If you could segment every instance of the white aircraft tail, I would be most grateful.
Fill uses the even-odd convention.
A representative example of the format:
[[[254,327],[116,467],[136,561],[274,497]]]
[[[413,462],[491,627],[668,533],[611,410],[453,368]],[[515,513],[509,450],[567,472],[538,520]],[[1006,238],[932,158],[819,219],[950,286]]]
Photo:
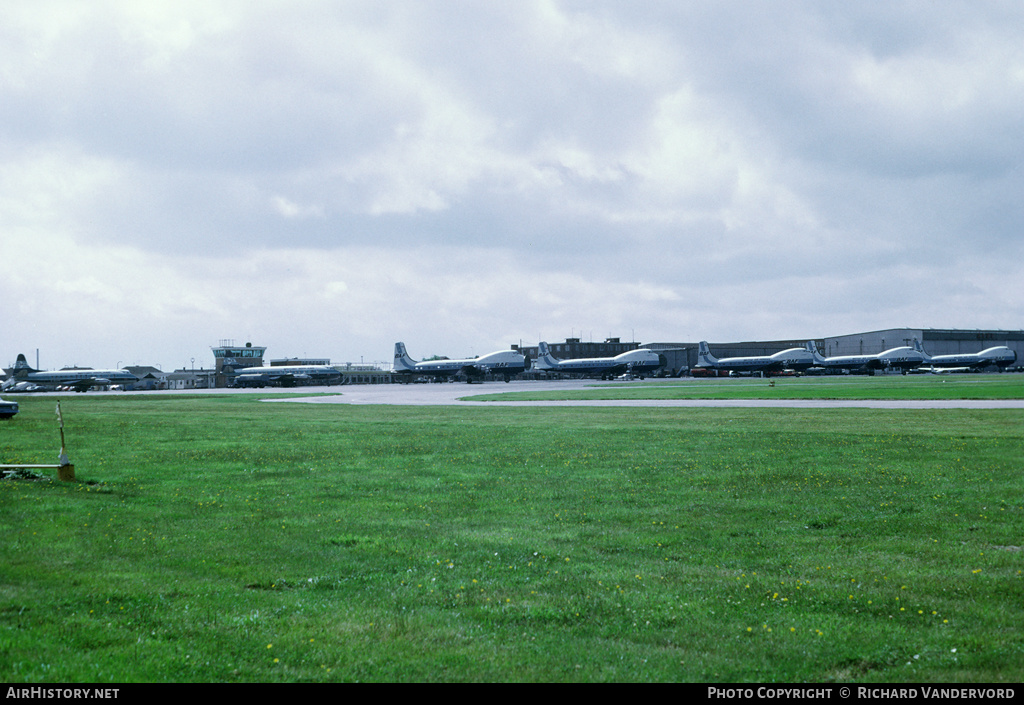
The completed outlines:
[[[29,366],[25,357],[24,354],[19,354],[12,371],[12,377],[23,377],[29,373],[38,371]]]
[[[930,356],[925,352],[921,343],[917,338],[913,338],[913,349],[918,352],[922,355],[926,363],[931,360],[931,356]]]
[[[717,358],[711,355],[707,341],[701,341],[699,344],[697,361],[699,367],[716,367],[718,362]]]
[[[405,350],[405,343],[395,343],[395,362],[394,366],[395,372],[411,372],[416,369],[416,361],[411,358]]]
[[[545,342],[540,342],[538,358],[534,364],[534,368],[538,370],[542,370],[557,369],[559,361],[552,356],[548,344]]]
[[[811,353],[814,361],[814,365],[820,365],[824,363],[825,359],[818,351],[816,344],[813,340],[809,340],[806,344],[807,351]]]

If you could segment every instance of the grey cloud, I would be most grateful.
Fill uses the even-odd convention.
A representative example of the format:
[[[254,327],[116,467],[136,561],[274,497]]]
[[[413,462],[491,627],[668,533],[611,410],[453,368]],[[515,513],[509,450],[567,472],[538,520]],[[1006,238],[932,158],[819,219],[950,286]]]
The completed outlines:
[[[732,326],[739,338],[773,334],[768,328],[836,325],[916,325],[879,318],[947,311],[950,326],[974,319],[979,301],[997,301],[1009,326],[1024,312],[1020,298],[993,292],[1019,273],[1022,175],[1021,117],[1024,11],[1002,3],[871,4],[536,1],[513,4],[468,2],[184,3],[171,12],[153,4],[114,3],[70,9],[63,3],[23,4],[0,29],[0,226],[97,253],[134,250],[138,268],[150,258],[175,262],[182,253],[213,260],[211,290],[227,262],[272,256],[338,262],[339,271],[310,268],[304,276],[310,302],[329,289],[337,305],[360,298],[408,330],[431,318],[429,308],[410,315],[398,304],[393,267],[400,267],[409,295],[443,302],[429,335],[534,335],[547,319],[564,326],[605,327],[579,318],[637,321],[654,337],[675,338],[671,323]],[[511,308],[498,319],[444,297],[441,289],[476,290],[490,282],[515,290],[557,281],[565,288],[554,312],[539,305]],[[182,310],[209,311],[207,298],[184,301]],[[280,283],[288,275],[258,268],[257,275]],[[119,274],[99,278],[112,297]],[[175,275],[197,288],[186,264]],[[500,267],[500,276],[479,277],[479,270]],[[144,291],[144,278],[119,285]]]

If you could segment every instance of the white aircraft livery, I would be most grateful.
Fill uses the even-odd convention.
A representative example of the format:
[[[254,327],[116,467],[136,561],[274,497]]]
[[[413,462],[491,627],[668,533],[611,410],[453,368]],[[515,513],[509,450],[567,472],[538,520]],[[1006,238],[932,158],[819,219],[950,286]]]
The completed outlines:
[[[622,374],[633,374],[643,379],[644,375],[651,373],[667,364],[666,358],[649,349],[643,348],[627,351],[613,357],[568,359],[560,360],[553,357],[546,342],[539,342],[539,355],[533,366],[534,370],[562,373],[578,373],[592,375],[600,375],[602,379],[609,379]]]
[[[234,378],[233,385],[237,387],[263,387],[269,385],[287,387],[302,385],[339,385],[345,383],[342,374],[335,368],[324,365],[291,365],[289,366],[265,366],[240,368]]]
[[[813,353],[815,365],[830,370],[845,370],[866,372],[869,376],[880,370],[896,369],[901,370],[904,374],[909,370],[921,366],[925,359],[924,355],[913,347],[903,346],[894,348],[872,355],[860,355],[838,356],[825,358],[821,356],[812,342],[807,342],[808,350]],[[916,338],[913,343],[919,348]]]
[[[976,353],[929,356],[923,349],[920,343],[915,338],[914,347],[917,352],[921,353],[924,358],[923,365],[935,368],[960,368],[975,369],[991,365],[995,365],[1001,368],[1005,368],[1015,363],[1017,359],[1016,352],[1006,346],[998,346],[989,348]]]
[[[707,369],[725,370],[733,372],[779,372],[787,370],[803,371],[814,365],[814,357],[808,348],[791,348],[766,356],[733,357],[720,359],[712,356],[707,341],[700,341],[698,351],[698,366]]]
[[[48,372],[35,370],[29,366],[24,354],[19,354],[9,381],[12,385],[7,391],[15,391],[14,387],[19,386],[25,389],[25,383],[45,388],[53,388],[67,386],[78,392],[84,392],[94,386],[109,386],[115,384],[131,384],[139,381],[137,377],[126,369],[110,370],[80,369],[70,369]]]
[[[523,372],[526,368],[526,359],[522,354],[512,350],[499,351],[475,358],[454,360],[444,359],[416,362],[408,355],[404,343],[396,342],[394,354],[394,372],[401,374],[419,374],[432,376],[436,379],[462,374],[466,376],[468,383],[487,374],[501,375],[508,383],[512,376]]]

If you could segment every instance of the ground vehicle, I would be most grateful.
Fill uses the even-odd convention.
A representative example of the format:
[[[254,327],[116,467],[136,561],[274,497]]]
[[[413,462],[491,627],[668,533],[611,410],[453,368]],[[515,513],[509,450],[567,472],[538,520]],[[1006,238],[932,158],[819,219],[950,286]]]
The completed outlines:
[[[11,418],[19,412],[19,406],[17,402],[13,402],[0,399],[0,418],[6,419],[7,418]]]

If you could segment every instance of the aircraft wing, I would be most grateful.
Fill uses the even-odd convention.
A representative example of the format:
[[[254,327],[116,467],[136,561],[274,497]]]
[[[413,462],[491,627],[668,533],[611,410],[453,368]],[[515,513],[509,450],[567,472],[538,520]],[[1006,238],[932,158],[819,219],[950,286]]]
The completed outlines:
[[[69,386],[76,392],[85,392],[94,386],[101,386],[105,384],[110,384],[109,380],[94,378],[88,378],[84,379],[78,380]]]

